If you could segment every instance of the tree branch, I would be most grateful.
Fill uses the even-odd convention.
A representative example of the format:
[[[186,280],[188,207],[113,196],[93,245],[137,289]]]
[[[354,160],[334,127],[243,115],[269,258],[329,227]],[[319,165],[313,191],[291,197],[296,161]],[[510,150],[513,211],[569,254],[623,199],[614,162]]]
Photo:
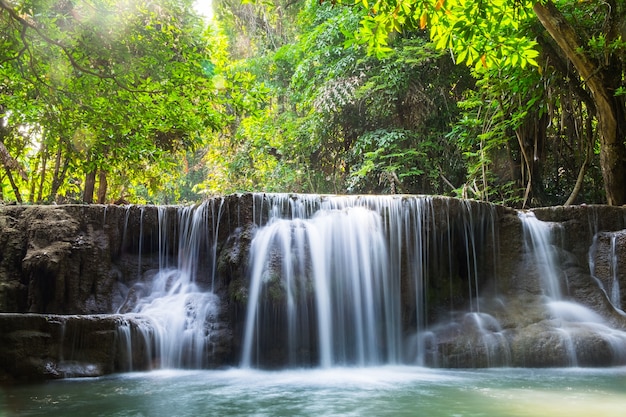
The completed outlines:
[[[563,52],[572,63],[585,84],[589,87],[596,100],[603,99],[608,101],[608,97],[601,97],[605,95],[604,87],[600,78],[600,66],[584,53],[584,45],[575,30],[571,27],[551,1],[548,1],[544,4],[538,2],[532,7],[539,20],[544,27]]]
[[[6,147],[3,142],[0,141],[0,161],[8,172],[14,170],[18,172],[23,180],[27,181],[28,177],[26,173],[20,163],[10,155],[10,153]]]

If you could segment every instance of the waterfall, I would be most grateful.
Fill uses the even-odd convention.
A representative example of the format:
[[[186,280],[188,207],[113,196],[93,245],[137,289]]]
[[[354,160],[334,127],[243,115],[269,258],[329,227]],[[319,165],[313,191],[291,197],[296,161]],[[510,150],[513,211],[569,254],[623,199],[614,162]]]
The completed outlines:
[[[326,367],[336,363],[377,364],[381,362],[378,341],[386,339],[385,326],[395,326],[383,309],[391,303],[384,279],[388,270],[386,250],[380,216],[369,210],[357,207],[340,210],[321,210],[311,219],[274,219],[256,235],[251,248],[252,264],[250,298],[246,323],[246,334],[243,353],[244,366],[250,365],[254,329],[259,321],[262,286],[267,285],[268,298],[274,298],[271,302],[282,304],[286,321],[286,345],[290,363],[297,363],[296,352],[308,348],[310,339],[318,339],[320,364]],[[317,334],[311,334],[310,320],[317,321]],[[392,349],[396,341],[386,340]]]
[[[568,300],[567,293],[563,293],[563,288],[567,289],[567,281],[558,261],[558,249],[555,244],[554,225],[549,223],[538,220],[532,212],[520,212],[519,216],[522,221],[524,233],[525,250],[531,257],[531,261],[537,269],[543,293],[546,298],[546,305],[549,319],[555,320],[555,332],[561,339],[568,361],[567,366],[579,366],[579,355],[585,355],[584,351],[577,351],[578,341],[591,337],[595,337],[606,342],[609,347],[614,363],[622,363],[626,355],[626,332],[620,330],[612,329],[606,319],[586,306],[573,301]],[[595,234],[589,257],[590,271],[592,275],[595,269],[592,255],[597,244],[597,232]],[[614,234],[611,234],[611,272],[615,272],[615,262],[614,253],[615,249]],[[584,347],[584,342],[579,344]]]
[[[469,301],[471,311],[478,311],[479,270],[483,269],[477,254],[493,235],[495,216],[491,210],[479,211],[470,204],[459,205],[454,213],[443,198],[435,208],[431,197],[395,196],[316,196],[279,194],[275,195],[255,195],[254,218],[259,227],[250,248],[250,283],[242,351],[242,366],[303,366],[372,365],[402,363],[424,364],[431,335],[426,329],[434,320],[447,319],[439,306],[430,305],[429,300],[437,290],[451,293],[449,314],[453,314],[458,282],[466,281],[467,293],[461,297]],[[403,303],[412,306],[410,311],[402,310]],[[444,316],[433,318],[435,309]]]
[[[611,251],[610,255],[611,261],[611,277],[610,300],[614,307],[618,309],[622,309],[621,302],[620,286],[618,272],[618,261],[616,253],[616,235],[612,233],[611,238]]]
[[[533,212],[527,212],[523,211],[518,213],[523,225],[525,252],[531,254],[534,265],[537,269],[537,273],[541,277],[542,289],[545,295],[550,299],[554,301],[558,301],[562,300],[562,277],[560,268],[557,265],[557,260],[558,254],[554,244],[554,236],[552,228],[555,226],[538,220]]]
[[[541,208],[526,212],[475,201],[433,196],[345,196],[282,194],[245,194],[211,199],[193,206],[118,206],[4,207],[5,276],[22,278],[2,284],[0,302],[6,307],[51,313],[3,313],[0,345],[5,347],[5,367],[20,378],[23,346],[36,361],[22,361],[33,369],[58,369],[58,375],[88,375],[159,368],[210,368],[239,365],[256,369],[358,367],[397,365],[448,367],[487,367],[606,366],[626,364],[626,324],[623,257],[626,252],[626,231],[622,217],[626,209],[617,207],[573,207]]]
[[[176,209],[178,229],[175,236],[171,236],[169,213],[165,207],[158,207],[158,218],[159,270],[149,278],[141,278],[131,291],[132,296],[122,308],[129,316],[142,317],[135,329],[141,336],[155,367],[168,368],[201,368],[206,366],[207,353],[211,348],[211,334],[220,306],[219,297],[213,293],[216,269],[216,242],[219,231],[217,225],[222,214],[223,199],[211,199],[197,206],[180,207]],[[176,262],[171,261],[172,248],[170,243],[174,238],[178,241]],[[141,263],[141,241],[143,237],[143,210],[141,210],[139,257]],[[128,343],[127,326],[121,326],[120,335],[123,342]],[[208,268],[198,269],[208,260]]]
[[[618,310],[622,310],[620,279],[621,272],[618,266],[619,256],[617,252],[618,242],[618,233],[612,232],[601,232],[594,235],[593,242],[590,248],[589,255],[589,265],[592,275],[597,279],[598,283],[605,291],[612,305]],[[604,255],[607,251],[608,245],[608,256]]]
[[[249,287],[238,296],[245,306],[241,311],[238,343],[241,367],[302,367],[373,366],[391,364],[438,365],[441,358],[456,352],[479,366],[506,365],[512,361],[511,332],[498,322],[498,302],[497,279],[498,260],[497,215],[493,206],[470,201],[422,196],[346,196],[279,194],[253,194],[245,204],[251,203],[244,225],[250,232],[242,278]],[[157,208],[159,233],[143,230],[144,212],[136,212],[142,230],[132,236],[158,240],[158,272],[144,271],[135,288],[136,298],[124,310],[132,320],[118,333],[122,342],[138,339],[156,367],[206,367],[224,297],[216,294],[218,239],[222,217],[226,212],[223,199],[213,199],[196,206]],[[531,212],[521,212],[524,248],[539,279],[546,306],[547,319],[563,323],[557,335],[573,365],[577,363],[576,345],[583,328],[608,327],[602,319],[591,315],[589,308],[567,301],[568,279],[559,266],[557,226],[538,220]],[[611,332],[612,342],[621,353],[622,332]],[[484,281],[491,282],[485,300]],[[467,335],[463,342],[454,339],[460,333]],[[144,262],[139,253],[141,265],[152,262],[147,256]],[[440,366],[454,365],[448,358]]]
[[[119,324],[117,328],[117,332],[118,342],[121,353],[121,365],[122,371],[133,371],[133,353],[132,332],[130,324],[128,320],[122,319]]]

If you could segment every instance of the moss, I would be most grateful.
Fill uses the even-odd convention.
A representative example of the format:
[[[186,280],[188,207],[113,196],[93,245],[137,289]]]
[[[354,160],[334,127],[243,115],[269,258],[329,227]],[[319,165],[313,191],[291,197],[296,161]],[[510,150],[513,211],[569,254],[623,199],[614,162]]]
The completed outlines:
[[[229,288],[229,294],[230,300],[234,302],[243,304],[247,304],[248,298],[248,287],[246,283],[241,279],[237,279],[230,282]]]

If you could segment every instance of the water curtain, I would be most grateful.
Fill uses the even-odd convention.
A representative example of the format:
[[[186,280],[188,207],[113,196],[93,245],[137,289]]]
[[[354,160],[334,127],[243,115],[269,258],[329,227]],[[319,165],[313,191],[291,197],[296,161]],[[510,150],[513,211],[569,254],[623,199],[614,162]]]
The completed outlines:
[[[282,195],[255,195],[255,221],[260,226],[250,248],[250,287],[242,352],[242,366],[322,366],[354,365],[361,366],[404,363],[424,364],[428,353],[428,325],[441,317],[441,310],[455,309],[455,299],[469,300],[471,311],[479,312],[479,271],[488,274],[480,258],[485,245],[496,249],[494,229],[495,213],[489,206],[478,206],[466,203],[452,211],[445,200],[413,196],[321,196],[280,194]],[[449,306],[431,305],[430,300],[442,291],[449,293]]]

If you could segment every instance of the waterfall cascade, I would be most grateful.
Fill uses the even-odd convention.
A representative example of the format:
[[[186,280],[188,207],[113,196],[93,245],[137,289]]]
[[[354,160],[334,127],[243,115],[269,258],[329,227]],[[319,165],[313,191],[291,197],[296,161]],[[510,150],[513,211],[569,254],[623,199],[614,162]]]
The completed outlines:
[[[328,196],[281,194],[243,194],[211,199],[194,206],[0,206],[0,235],[3,247],[0,272],[0,380],[106,375],[112,372],[163,368],[210,368],[228,366],[271,368],[362,366],[401,364],[441,367],[496,367],[612,366],[626,364],[626,208],[605,206],[550,207],[524,212],[490,204],[435,196]]]
[[[622,232],[605,232],[601,233],[597,233],[594,237],[593,243],[590,249],[589,258],[590,272],[597,278],[600,285],[606,292],[612,305],[617,309],[623,311],[623,304],[622,300],[623,294],[619,277],[625,272],[619,270],[619,255],[617,251],[619,239],[622,247],[626,241],[626,235]],[[609,256],[602,256],[607,252]],[[595,258],[600,256],[598,262]],[[599,275],[605,279],[598,278]]]
[[[610,300],[614,307],[621,310],[622,309],[621,298],[621,292],[620,285],[618,277],[618,265],[616,253],[616,236],[613,234],[611,237],[611,251],[610,255],[611,259],[611,275],[610,296]]]
[[[524,363],[537,364],[522,348],[536,339],[537,327],[554,339],[570,366],[589,362],[578,347],[582,338],[594,337],[594,342],[609,345],[611,363],[626,363],[626,333],[611,326],[605,317],[570,298],[569,275],[561,266],[557,224],[539,221],[530,211],[517,213],[523,232],[519,252],[527,253],[527,274],[537,277],[543,313],[538,313],[539,324],[512,322],[511,292],[517,278],[500,279],[498,215],[495,206],[460,200],[419,196],[331,196],[276,194],[253,194],[249,247],[236,249],[248,255],[241,258],[245,287],[234,300],[231,286],[217,295],[216,282],[220,274],[220,253],[228,244],[218,244],[220,218],[224,215],[223,199],[214,199],[194,207],[179,207],[173,223],[167,210],[159,208],[159,268],[135,284],[120,311],[133,320],[120,326],[120,335],[132,370],[131,340],[142,340],[144,354],[164,367],[206,367],[216,319],[226,302],[232,306],[239,302],[245,305],[235,339],[241,367],[319,367],[406,364],[437,366],[498,366]],[[619,285],[614,284],[606,291],[615,307],[619,310]],[[557,359],[548,359],[548,363],[562,363]],[[133,338],[133,330],[142,336]]]
[[[159,207],[158,216],[159,232],[158,236],[159,254],[159,269],[152,273],[148,282],[140,281],[132,288],[125,304],[120,307],[120,312],[142,318],[135,321],[145,356],[156,362],[150,365],[165,368],[206,368],[207,351],[211,349],[213,324],[218,313],[220,300],[213,292],[216,269],[216,250],[219,220],[222,214],[223,199],[213,199],[199,205],[178,208],[176,221],[177,261],[171,264],[170,257],[172,250],[169,246],[172,240],[168,233],[172,233],[168,211],[163,207]],[[120,338],[127,351],[128,369],[133,370],[130,330],[127,320],[120,327]],[[199,271],[200,260],[209,259],[207,270]],[[138,252],[141,258],[141,246]],[[141,271],[141,260],[138,267]]]
[[[559,233],[559,225],[539,221],[532,212],[520,212],[524,233],[524,240],[527,252],[538,271],[541,278],[541,285],[550,317],[558,321],[558,329],[567,353],[569,365],[574,366],[579,366],[576,338],[580,338],[582,333],[586,338],[591,334],[604,341],[609,345],[615,363],[622,363],[626,358],[626,332],[619,330],[612,329],[609,322],[599,314],[587,307],[566,297],[568,293],[568,276],[559,266],[559,247],[558,243]],[[608,292],[610,300],[614,307],[619,309],[619,296],[615,298],[614,293],[619,294],[619,284],[617,284],[614,235],[611,234],[611,250],[610,254],[611,286]],[[593,275],[594,268],[592,260],[594,256],[590,256],[590,270]],[[594,243],[598,237],[597,233],[594,237]],[[596,248],[593,244],[591,252]]]
[[[462,205],[455,213],[443,201],[433,202],[432,198],[400,196],[374,197],[301,196],[277,195],[268,197],[258,195],[255,207],[266,207],[267,219],[258,214],[257,221],[262,224],[252,243],[250,288],[242,354],[242,366],[299,366],[372,365],[402,363],[425,364],[428,354],[429,326],[435,320],[447,320],[455,311],[459,298],[469,304],[471,313],[480,313],[479,290],[480,273],[492,273],[479,257],[483,244],[497,250],[494,231],[495,213],[487,206]],[[449,306],[430,305],[436,294],[448,300]]]

